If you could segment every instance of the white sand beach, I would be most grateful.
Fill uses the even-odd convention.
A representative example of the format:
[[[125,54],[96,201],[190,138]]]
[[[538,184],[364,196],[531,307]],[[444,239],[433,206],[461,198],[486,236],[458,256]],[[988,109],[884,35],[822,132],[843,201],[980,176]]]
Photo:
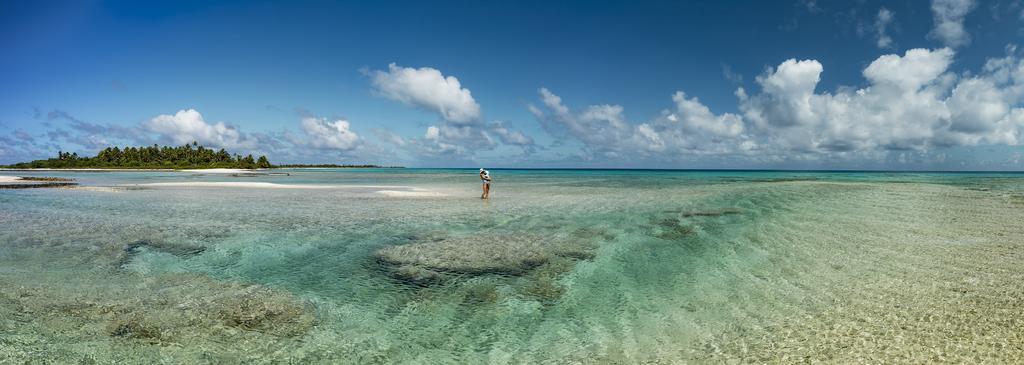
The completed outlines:
[[[50,171],[73,172],[143,172],[166,171],[177,171],[173,169],[144,169],[122,168],[0,168],[0,171]]]
[[[197,187],[198,188],[248,188],[271,189],[372,189],[381,194],[391,196],[446,196],[442,194],[423,188],[404,186],[370,185],[329,185],[307,184],[284,184],[265,182],[208,182],[186,181],[184,182],[168,182],[154,183],[132,184],[120,185],[126,187],[187,188]]]
[[[411,191],[387,190],[381,190],[375,192],[389,197],[443,197],[448,195],[441,193],[418,188]]]
[[[99,186],[98,186],[75,186],[71,187],[67,187],[67,189],[76,190],[97,192],[114,193],[122,193],[127,191],[126,187]]]
[[[345,186],[327,185],[318,185],[282,184],[263,182],[167,182],[163,183],[154,183],[134,184],[128,186],[153,187],[200,187],[223,188],[263,188],[286,189],[330,189],[343,187]]]
[[[19,182],[21,181],[19,177],[15,176],[0,176],[0,183],[14,183]]]
[[[227,174],[250,173],[261,172],[266,170],[235,169],[231,168],[213,168],[209,169],[193,169],[177,170],[183,172],[195,173],[216,174]]]

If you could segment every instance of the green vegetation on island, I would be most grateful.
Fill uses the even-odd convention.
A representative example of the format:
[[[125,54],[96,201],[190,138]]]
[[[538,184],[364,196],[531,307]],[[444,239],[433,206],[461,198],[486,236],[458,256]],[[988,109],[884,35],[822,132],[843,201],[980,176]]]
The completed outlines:
[[[56,158],[14,164],[6,167],[13,168],[70,168],[149,169],[173,169],[234,168],[249,169],[274,167],[264,155],[254,158],[251,154],[244,156],[236,154],[232,155],[224,149],[214,150],[194,143],[176,147],[165,146],[127,147],[123,148],[109,147],[102,150],[94,157],[82,157],[75,153],[59,151]]]
[[[80,169],[84,168],[101,169],[196,169],[219,168],[250,169],[277,168],[384,168],[384,166],[365,164],[292,164],[272,165],[265,155],[256,158],[251,154],[244,156],[230,153],[222,148],[218,150],[204,147],[194,142],[176,147],[155,145],[142,147],[109,147],[102,150],[94,157],[82,157],[76,153],[59,151],[57,158],[18,163],[0,167],[18,169],[46,168],[51,169]]]

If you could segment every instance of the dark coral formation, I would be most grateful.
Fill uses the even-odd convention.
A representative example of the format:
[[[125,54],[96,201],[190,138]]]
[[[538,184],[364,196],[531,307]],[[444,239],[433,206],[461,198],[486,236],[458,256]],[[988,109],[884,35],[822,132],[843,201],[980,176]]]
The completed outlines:
[[[813,181],[817,181],[821,179],[814,177],[800,177],[795,176],[791,177],[786,177],[764,178],[723,178],[719,181],[726,182],[753,183],[775,183],[794,182]]]
[[[414,235],[409,237],[414,243],[386,247],[376,252],[376,259],[390,276],[408,285],[426,287],[448,282],[453,279],[492,274],[516,284],[515,293],[548,304],[556,302],[566,290],[558,281],[562,275],[572,270],[578,261],[594,259],[600,239],[611,239],[615,237],[599,227],[574,231],[568,236],[553,237],[521,232],[507,233],[486,232],[470,236],[449,237],[435,234]],[[463,280],[458,282],[467,285],[467,301],[492,303],[498,300],[500,295],[495,286]]]
[[[140,313],[132,313],[129,315],[116,318],[108,324],[107,329],[110,335],[116,337],[144,340],[155,342],[160,342],[162,335],[159,326],[152,321],[146,319],[144,315]]]
[[[180,257],[186,257],[195,255],[205,251],[205,247],[187,243],[158,240],[139,240],[126,244],[116,263],[117,268],[122,268],[130,263],[133,257],[141,252],[143,248],[146,248],[166,253]]]
[[[71,182],[75,180],[69,178],[51,177],[28,177],[24,176],[19,178],[19,180],[24,181],[36,181],[57,182]]]
[[[706,210],[686,210],[682,208],[676,209],[669,209],[662,212],[672,214],[667,218],[663,215],[657,215],[652,218],[652,223],[646,229],[649,235],[655,237],[667,240],[677,241],[693,235],[697,232],[697,226],[693,224],[694,220],[688,220],[688,218],[711,218],[725,216],[743,214],[742,210],[735,208],[725,208]]]
[[[566,288],[558,282],[559,278],[564,274],[572,270],[575,263],[568,259],[559,257],[548,262],[530,273],[525,279],[528,282],[519,289],[520,294],[537,300],[543,304],[548,305],[555,304],[564,293]]]
[[[681,213],[681,217],[685,218],[694,217],[713,217],[726,215],[730,215],[741,214],[742,210],[734,208],[723,208],[723,209],[704,211],[689,211]]]
[[[16,182],[0,184],[0,189],[20,189],[43,188],[52,188],[69,187],[79,185],[73,179],[54,177],[18,177]]]
[[[697,231],[694,226],[683,224],[677,219],[673,218],[657,220],[654,224],[655,231],[653,232],[653,236],[667,240],[680,240],[693,234]]]
[[[96,327],[113,338],[158,344],[175,343],[181,344],[200,339],[222,336],[228,338],[236,336],[239,330],[277,337],[293,337],[303,335],[316,324],[315,310],[311,304],[286,292],[263,286],[221,281],[197,274],[170,274],[140,282],[131,292],[108,292],[98,288],[73,292],[50,286],[24,286],[10,285],[11,290],[0,292],[0,318],[4,312],[24,314],[55,328],[62,328],[67,336],[95,336],[92,328]]]
[[[377,259],[383,263],[399,267],[408,266],[437,271],[467,274],[483,274],[488,273],[514,275],[518,275],[542,264],[549,260],[553,250],[546,246],[544,242],[533,237],[513,236],[498,237],[481,235],[476,236],[452,238],[440,241],[433,241],[386,247],[376,252]]]
[[[4,184],[0,184],[0,189],[21,189],[44,188],[53,188],[70,187],[78,185],[77,183],[59,182],[45,182],[41,183],[20,183]]]
[[[315,319],[307,303],[301,303],[289,295],[260,286],[248,286],[231,295],[223,296],[212,300],[213,308],[217,309],[215,314],[228,326],[278,335],[289,336],[296,336],[302,334],[312,326]]]

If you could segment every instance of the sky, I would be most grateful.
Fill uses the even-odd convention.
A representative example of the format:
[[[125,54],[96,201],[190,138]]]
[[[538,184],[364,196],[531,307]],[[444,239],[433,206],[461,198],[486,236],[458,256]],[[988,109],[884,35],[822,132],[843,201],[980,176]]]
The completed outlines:
[[[437,1],[338,2],[318,1],[86,1],[0,2],[0,164],[52,157],[62,150],[88,156],[107,146],[169,145],[193,142],[238,153],[266,154],[273,163],[362,163],[416,167],[963,170],[1024,170],[1024,49],[1017,46],[1024,33],[1024,0],[816,1]]]

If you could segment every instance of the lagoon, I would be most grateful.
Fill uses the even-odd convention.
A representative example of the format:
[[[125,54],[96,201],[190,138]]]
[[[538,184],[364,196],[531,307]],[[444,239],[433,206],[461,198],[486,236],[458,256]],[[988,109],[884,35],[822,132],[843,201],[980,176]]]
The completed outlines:
[[[581,363],[862,362],[1024,362],[1024,211],[1024,173],[936,173],[618,170],[491,170],[495,180],[490,200],[480,200],[476,169],[281,169],[272,174],[205,174],[197,171],[43,172],[0,171],[2,176],[56,176],[76,179],[78,188],[0,190],[0,362],[191,363]]]

